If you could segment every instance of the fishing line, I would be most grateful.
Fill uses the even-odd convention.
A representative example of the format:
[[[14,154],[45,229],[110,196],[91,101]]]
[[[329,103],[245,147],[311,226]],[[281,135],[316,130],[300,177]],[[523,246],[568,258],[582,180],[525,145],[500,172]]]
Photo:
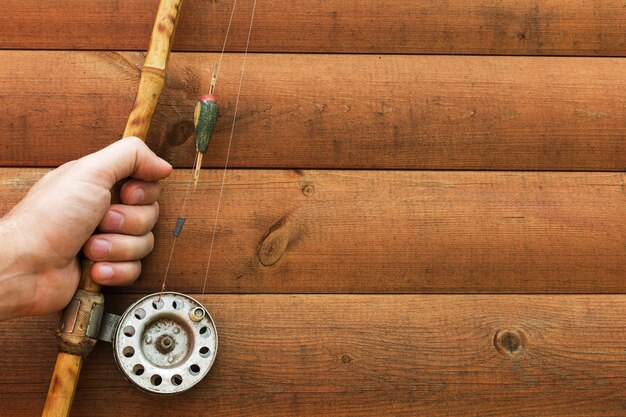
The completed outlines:
[[[249,48],[256,7],[257,0],[254,0],[244,54],[236,99],[233,119],[230,131],[226,158],[224,166],[216,213],[212,235],[204,281],[202,294],[205,293],[212,256],[221,206],[226,177],[231,151],[239,105],[241,92]],[[162,295],[165,289],[166,283],[177,241],[186,220],[184,216],[192,181],[197,183],[201,161],[200,153],[193,163],[190,177],[187,185],[181,210],[180,215],[177,219],[176,225],[173,231],[174,239],[172,243],[161,287],[160,294]],[[232,25],[233,19],[237,4],[237,0],[234,0],[230,15],[224,40],[218,61],[213,70],[209,93],[212,95],[216,86]]]
[[[185,219],[185,211],[191,186],[197,166],[201,161],[195,158],[187,185],[181,210],[180,215],[177,219],[176,227],[173,232],[174,238],[170,250],[164,276],[161,287],[160,294],[164,292],[168,275],[176,245],[176,243],[184,225]],[[224,39],[217,66],[212,77],[210,93],[213,94],[213,87],[216,85],[217,79],[225,51],[230,32],[237,3],[237,0],[234,0],[229,19]]]
[[[241,91],[243,83],[246,64],[254,19],[257,0],[254,0],[249,26],[245,50],[241,70],[240,77],[236,99],[234,112],[229,139],[228,147],[219,195],[215,219],[209,253],[205,274],[202,293],[203,295],[205,294],[213,251],[220,210],[221,206],[227,171],[236,122],[240,100]]]
[[[160,292],[160,296],[163,294],[168,274],[171,264],[176,245],[180,231],[176,232],[179,228],[182,229],[182,225],[181,225],[179,220],[177,220],[177,225],[174,231],[174,238],[171,247],[164,275]],[[182,206],[180,215],[178,219],[185,219],[184,215],[189,193],[191,185],[194,179],[194,174],[196,161],[193,166],[190,175],[187,185]],[[184,225],[184,220],[182,222]]]

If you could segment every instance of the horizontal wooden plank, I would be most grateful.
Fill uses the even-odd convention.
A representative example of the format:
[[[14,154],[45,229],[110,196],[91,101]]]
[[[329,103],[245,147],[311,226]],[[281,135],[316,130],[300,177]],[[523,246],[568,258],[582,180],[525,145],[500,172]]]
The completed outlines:
[[[626,298],[622,295],[586,296],[362,296],[210,295],[200,297],[216,320],[220,342],[217,361],[205,380],[185,395],[156,398],[133,389],[116,368],[109,344],[100,343],[84,365],[76,396],[73,416],[157,416],[205,415],[208,409],[211,416],[326,415],[357,416],[406,416],[425,415],[437,417],[522,415],[527,417],[562,416],[622,417],[626,382]],[[16,417],[39,415],[54,362],[55,344],[50,329],[55,325],[52,317],[0,323],[3,345],[0,366],[4,374],[0,392],[2,414]],[[118,311],[131,300],[127,297],[109,297]]]
[[[626,24],[626,11],[622,0],[585,1],[581,0],[489,0],[466,0],[460,3],[441,0],[418,2],[411,0],[319,0],[295,3],[289,0],[258,0],[250,45],[252,51],[273,52],[325,52],[471,54],[578,55],[623,56],[626,44],[622,29]],[[157,6],[159,0],[91,0],[51,0],[44,2],[32,0],[4,4],[5,13],[0,17],[0,48],[21,49],[87,49],[144,50],[147,45]],[[196,51],[220,51],[224,40],[233,1],[189,1],[184,4],[174,46],[175,50]],[[227,46],[229,50],[243,51],[251,15],[252,0],[238,1]]]
[[[626,170],[626,99],[619,85],[626,85],[626,61],[620,59],[511,57],[403,56],[257,55],[249,56],[229,163],[232,167],[478,169],[487,170]],[[99,148],[120,136],[133,102],[143,56],[139,53],[49,52],[0,51],[0,106],[4,109],[0,117],[0,165],[54,166]],[[167,87],[162,97],[148,141],[153,148],[177,166],[190,166],[194,156],[192,115],[197,96],[208,89],[210,69],[217,56],[212,54],[173,54]],[[226,55],[216,90],[222,104],[218,130],[206,159],[206,166],[220,167],[224,165],[242,59],[242,55]]]
[[[209,292],[274,293],[372,293],[555,292],[626,292],[626,198],[624,173],[559,173],[463,172],[228,170],[207,287]],[[168,280],[170,287],[193,293],[202,290],[223,171],[204,171],[196,192],[189,195],[185,229],[177,244]],[[161,220],[156,229],[157,244],[154,253],[146,260],[143,278],[133,287],[134,291],[157,291],[160,287],[173,238],[170,233],[180,212],[189,174],[180,169],[165,183],[161,203]],[[4,212],[46,171],[8,168],[0,170],[0,209]]]

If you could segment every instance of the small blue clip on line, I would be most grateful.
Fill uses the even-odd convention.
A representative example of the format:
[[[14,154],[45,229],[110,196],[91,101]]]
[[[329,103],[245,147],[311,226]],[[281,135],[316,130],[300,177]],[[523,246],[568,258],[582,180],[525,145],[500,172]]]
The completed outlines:
[[[181,233],[186,220],[184,217],[178,217],[176,223],[175,227],[172,232],[172,233],[175,237],[179,237],[179,236]]]

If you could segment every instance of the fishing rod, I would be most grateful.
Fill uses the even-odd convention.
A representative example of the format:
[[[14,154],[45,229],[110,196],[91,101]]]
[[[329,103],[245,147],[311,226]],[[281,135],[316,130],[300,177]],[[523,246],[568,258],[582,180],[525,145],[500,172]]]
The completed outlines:
[[[46,417],[63,417],[69,415],[84,358],[91,352],[98,339],[107,340],[113,343],[114,356],[123,373],[136,386],[151,393],[170,394],[185,391],[197,383],[208,373],[217,353],[217,336],[214,322],[205,307],[189,296],[173,292],[152,294],[134,303],[121,317],[104,313],[104,299],[99,286],[90,277],[91,262],[84,258],[81,262],[81,278],[77,291],[63,312],[57,334],[59,351],[42,415]],[[145,61],[142,69],[137,95],[122,137],[135,136],[145,141],[158,100],[165,84],[167,65],[183,0],[160,0]],[[203,114],[196,117],[196,123],[205,124],[207,116]]]

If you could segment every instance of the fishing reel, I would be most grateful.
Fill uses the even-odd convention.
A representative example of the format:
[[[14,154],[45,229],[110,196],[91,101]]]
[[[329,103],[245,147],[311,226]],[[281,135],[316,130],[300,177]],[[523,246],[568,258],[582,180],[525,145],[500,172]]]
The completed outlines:
[[[115,360],[125,377],[139,389],[154,394],[169,395],[187,391],[198,383],[206,376],[215,360],[218,346],[218,340],[214,321],[205,307],[192,297],[177,292],[166,292],[149,295],[132,304],[122,315],[104,314],[101,324],[98,339],[111,342]]]

